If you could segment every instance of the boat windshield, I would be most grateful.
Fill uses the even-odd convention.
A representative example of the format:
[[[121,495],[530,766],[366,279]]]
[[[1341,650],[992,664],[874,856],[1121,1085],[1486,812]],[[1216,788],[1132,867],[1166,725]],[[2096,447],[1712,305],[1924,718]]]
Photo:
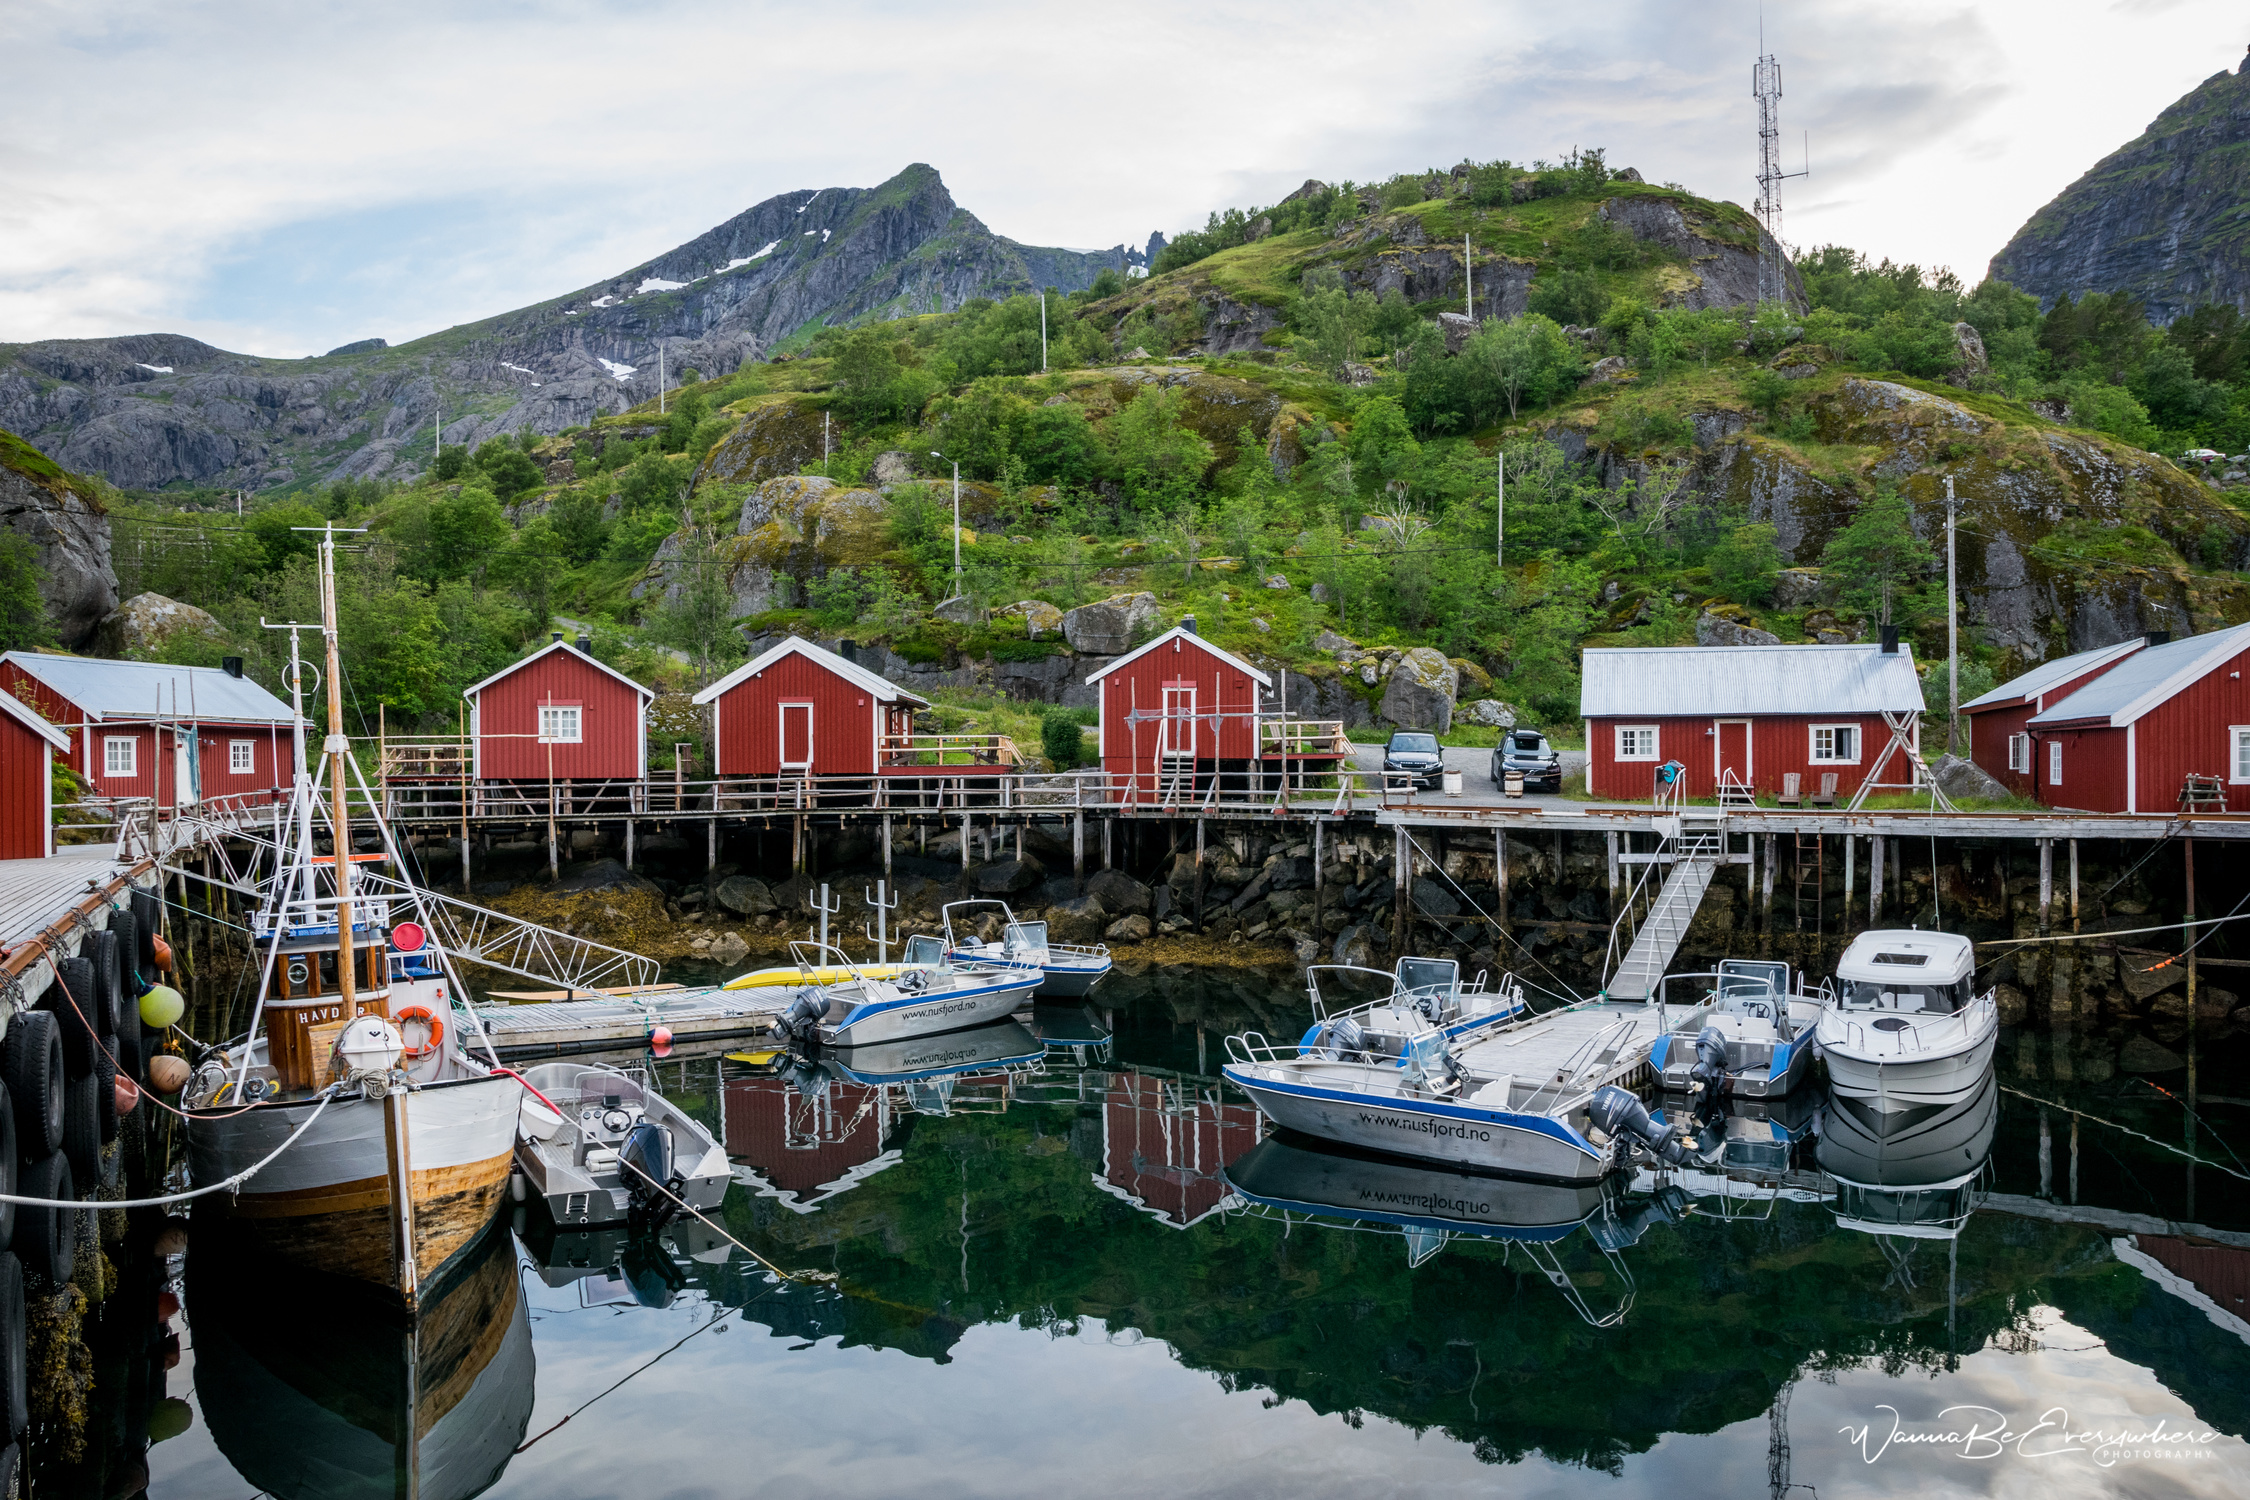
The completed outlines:
[[[1854,980],[1845,983],[1841,1002],[1844,1008],[1939,1015],[1954,1013],[1966,1007],[1971,997],[1971,980],[1966,977],[1952,984],[1904,984],[1887,981]]]
[[[1044,921],[1031,922],[1018,922],[1010,925],[1004,934],[1003,953],[1009,956],[1044,952],[1048,948],[1047,925]]]
[[[908,938],[901,956],[901,962],[908,965],[921,966],[938,966],[943,960],[943,943],[938,937],[930,935],[916,935]]]
[[[1458,966],[1454,960],[1423,958],[1404,958],[1397,965],[1397,981],[1400,989],[1410,992],[1433,990],[1448,994],[1457,986]]]

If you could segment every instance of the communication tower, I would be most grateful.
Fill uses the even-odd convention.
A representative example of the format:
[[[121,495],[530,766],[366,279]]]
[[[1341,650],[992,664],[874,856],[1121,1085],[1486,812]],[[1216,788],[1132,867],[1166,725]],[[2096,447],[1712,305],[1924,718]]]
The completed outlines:
[[[1781,240],[1782,218],[1780,183],[1788,178],[1807,176],[1807,169],[1794,174],[1783,172],[1779,157],[1779,102],[1782,96],[1782,78],[1777,58],[1764,51],[1762,17],[1760,27],[1760,54],[1753,68],[1753,92],[1759,111],[1759,164],[1756,215],[1765,231],[1765,244],[1761,246],[1758,301],[1787,301],[1787,261]]]

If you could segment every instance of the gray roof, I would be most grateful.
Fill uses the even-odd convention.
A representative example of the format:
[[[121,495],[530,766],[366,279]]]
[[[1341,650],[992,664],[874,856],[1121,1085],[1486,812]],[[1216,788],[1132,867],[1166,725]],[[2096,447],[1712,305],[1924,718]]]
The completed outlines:
[[[2145,637],[2133,637],[2128,640],[2046,662],[1962,705],[1963,711],[2002,706],[2013,706],[2031,702],[2044,693],[2082,674],[2128,655],[2145,646]]]
[[[1,656],[98,720],[163,718],[194,719],[226,723],[292,723],[290,706],[251,679],[230,677],[223,669],[89,658],[11,651]]]
[[[2112,727],[2124,727],[2230,658],[2250,648],[2250,623],[2227,629],[2142,649],[2029,721],[2030,725],[2047,727],[2088,720],[2106,721]]]
[[[1902,643],[1895,654],[1884,654],[1876,644],[1641,648],[1600,648],[1584,650],[1580,718],[1687,717],[1756,714],[1866,714],[1920,710],[1924,700],[1908,646]]]

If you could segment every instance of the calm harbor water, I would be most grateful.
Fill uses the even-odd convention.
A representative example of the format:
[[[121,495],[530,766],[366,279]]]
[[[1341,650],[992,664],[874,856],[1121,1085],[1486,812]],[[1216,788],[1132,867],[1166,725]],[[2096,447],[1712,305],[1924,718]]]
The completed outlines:
[[[658,1081],[724,1139],[738,1178],[722,1210],[726,1232],[774,1264],[834,1279],[781,1282],[715,1231],[689,1223],[656,1236],[555,1232],[536,1208],[499,1227],[415,1337],[186,1255],[177,1365],[153,1370],[153,1420],[109,1423],[103,1483],[50,1463],[32,1489],[121,1495],[144,1463],[152,1496],[817,1496],[1508,1494],[2239,1495],[2250,1489],[2250,1306],[2247,1184],[2106,1124],[2080,1123],[2039,1098],[2185,1145],[2181,1105],[2132,1079],[2086,1087],[2048,1081],[2005,1040],[1991,1090],[1946,1117],[1871,1126],[1813,1090],[1732,1125],[1723,1172],[1622,1176],[1597,1193],[1506,1184],[1265,1138],[1254,1111],[1214,1081],[1226,1033],[1249,1026],[1292,1037],[1308,1018],[1293,977],[1172,971],[1112,978],[1097,1006],[954,1040],[961,1074],[896,1081],[835,1067],[793,1078],[716,1054],[658,1062]],[[2250,1147],[2250,1106],[2203,1100],[2194,1151],[2219,1163]],[[2197,1242],[2120,1214],[2194,1223],[2235,1244]],[[1973,1202],[1933,1185],[1974,1171]],[[1836,1177],[1874,1185],[1839,1203]],[[1886,1214],[1911,1234],[1868,1232]]]

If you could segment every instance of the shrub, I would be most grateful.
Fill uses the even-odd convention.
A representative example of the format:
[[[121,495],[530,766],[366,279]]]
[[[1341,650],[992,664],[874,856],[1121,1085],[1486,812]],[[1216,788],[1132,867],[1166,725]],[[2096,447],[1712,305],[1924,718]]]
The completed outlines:
[[[1078,764],[1083,753],[1083,738],[1077,718],[1067,709],[1051,706],[1042,715],[1040,727],[1042,751],[1056,770],[1067,770]]]

